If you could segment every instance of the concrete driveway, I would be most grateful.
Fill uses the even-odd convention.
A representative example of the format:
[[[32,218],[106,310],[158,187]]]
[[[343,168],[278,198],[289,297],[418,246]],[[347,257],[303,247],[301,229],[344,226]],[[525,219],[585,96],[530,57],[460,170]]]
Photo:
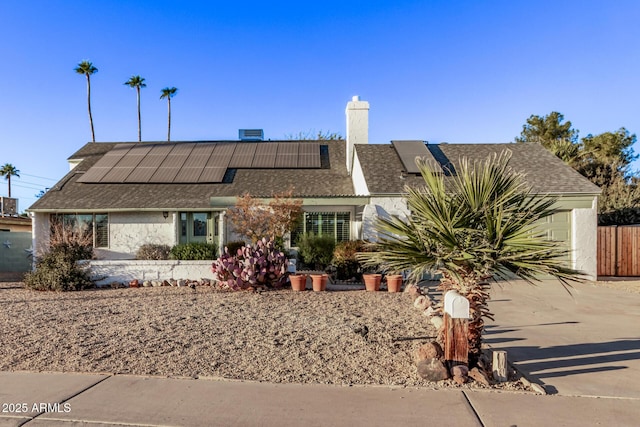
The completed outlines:
[[[569,396],[591,396],[633,398],[640,398],[640,294],[602,287],[595,284],[575,284],[569,295],[557,281],[546,281],[535,287],[519,281],[494,286],[490,310],[495,314],[495,322],[487,322],[485,342],[495,349],[507,350],[509,360],[529,378],[543,385],[549,394],[557,394]]]

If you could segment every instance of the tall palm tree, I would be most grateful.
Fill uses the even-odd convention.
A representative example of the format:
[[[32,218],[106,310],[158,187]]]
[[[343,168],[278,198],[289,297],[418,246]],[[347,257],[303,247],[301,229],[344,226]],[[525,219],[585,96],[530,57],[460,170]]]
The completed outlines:
[[[137,102],[138,124],[138,141],[141,142],[141,123],[140,100],[140,89],[146,87],[146,84],[144,83],[145,79],[138,75],[133,76],[126,82],[124,84],[136,89],[137,93]]]
[[[161,90],[161,94],[160,99],[162,99],[166,98],[168,101],[168,136],[167,141],[170,141],[171,121],[171,98],[176,94],[178,89],[174,87],[166,87]]]
[[[13,165],[7,163],[0,168],[0,176],[3,176],[8,182],[8,197],[11,197],[11,177],[13,176],[20,177],[19,173],[20,171],[16,169]]]
[[[463,158],[450,177],[435,172],[428,162],[417,160],[425,184],[424,188],[406,188],[408,205],[412,215],[405,219],[395,216],[377,219],[375,225],[379,233],[376,252],[360,253],[359,258],[367,266],[376,266],[388,271],[410,271],[409,280],[418,281],[426,272],[436,272],[442,275],[440,286],[443,291],[455,290],[469,300],[470,316],[468,330],[469,360],[473,365],[480,355],[484,318],[494,319],[488,309],[491,279],[511,279],[514,274],[529,283],[540,280],[541,276],[554,276],[568,290],[570,280],[580,280],[581,273],[568,267],[563,260],[568,251],[558,242],[547,240],[538,230],[538,221],[556,212],[554,208],[557,199],[552,197],[536,197],[524,180],[524,176],[509,169],[507,164],[512,154],[506,149],[500,156],[495,155],[482,162],[470,162]]]
[[[95,142],[95,138],[94,127],[92,118],[91,105],[91,93],[90,76],[99,70],[90,62],[85,60],[78,64],[78,66],[74,69],[78,74],[82,74],[86,76],[87,84],[87,91],[88,111],[90,123],[92,139],[92,142]]]

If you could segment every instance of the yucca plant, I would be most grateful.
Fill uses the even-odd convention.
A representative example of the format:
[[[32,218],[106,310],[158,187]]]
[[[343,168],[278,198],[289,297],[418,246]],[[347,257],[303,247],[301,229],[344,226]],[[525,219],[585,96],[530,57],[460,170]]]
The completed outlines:
[[[454,289],[469,300],[470,314],[468,333],[470,363],[474,363],[480,355],[484,318],[494,319],[488,308],[489,293],[492,279],[510,279],[515,275],[532,284],[544,277],[555,277],[568,290],[570,281],[581,280],[581,273],[568,267],[565,260],[567,252],[562,243],[548,240],[540,231],[537,224],[539,220],[555,213],[556,198],[551,196],[539,197],[532,193],[531,187],[527,185],[522,174],[513,171],[507,166],[512,152],[506,150],[499,155],[494,155],[481,162],[471,162],[463,158],[449,176],[436,172],[433,164],[418,159],[417,163],[425,183],[423,188],[406,188],[408,206],[412,214],[407,218],[392,216],[388,218],[379,217],[374,224],[380,236],[376,244],[378,251],[359,254],[360,259],[365,265],[378,265],[388,271],[410,271],[409,280],[416,282],[426,273],[441,273],[440,286],[443,292]]]

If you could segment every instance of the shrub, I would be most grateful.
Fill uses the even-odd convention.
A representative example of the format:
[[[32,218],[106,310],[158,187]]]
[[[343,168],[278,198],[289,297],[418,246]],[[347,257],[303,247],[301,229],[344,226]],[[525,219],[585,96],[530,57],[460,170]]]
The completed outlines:
[[[333,258],[333,253],[335,246],[335,242],[333,238],[328,236],[318,236],[312,233],[301,235],[298,244],[299,252],[302,262],[307,265],[312,266],[317,269],[324,269],[330,264]]]
[[[355,277],[359,281],[362,277],[362,267],[360,263],[356,258],[356,253],[365,251],[365,242],[361,240],[356,241],[347,241],[338,243],[335,247],[333,254],[333,264],[335,265],[337,278],[341,280],[347,280]]]
[[[86,246],[75,243],[59,243],[55,245],[36,262],[36,270],[25,275],[25,285],[32,289],[38,290],[61,291],[69,291],[80,290],[94,287],[94,283],[91,280],[86,270],[77,265],[77,261],[84,259],[91,259],[93,256],[93,250],[90,246]]]
[[[152,244],[143,244],[138,250],[135,257],[139,260],[168,260],[171,249],[168,245]]]
[[[193,243],[180,244],[173,247],[170,252],[172,259],[183,260],[212,260],[216,258],[217,250],[216,245],[212,243],[196,242],[191,242]]]
[[[251,287],[261,287],[274,288],[283,286],[287,279],[287,271],[288,261],[284,253],[276,249],[273,241],[264,239],[264,238],[255,244],[241,247],[237,255],[231,255],[227,249],[213,264],[211,268],[215,279],[221,286],[235,290],[247,289]]]
[[[231,255],[236,255],[238,250],[245,246],[245,242],[243,241],[231,241],[227,243],[226,248]]]

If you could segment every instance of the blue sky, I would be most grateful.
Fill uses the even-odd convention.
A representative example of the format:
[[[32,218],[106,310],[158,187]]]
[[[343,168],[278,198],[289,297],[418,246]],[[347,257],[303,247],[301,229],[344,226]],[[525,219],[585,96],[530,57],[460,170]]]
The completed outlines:
[[[311,129],[345,133],[344,107],[354,94],[370,102],[370,143],[386,143],[393,139],[421,139],[433,142],[512,142],[529,116],[560,111],[583,136],[624,128],[640,134],[640,25],[640,2],[636,1],[393,1],[154,1],[0,1],[0,81],[4,82],[0,102],[0,164],[11,163],[21,171],[21,178],[12,180],[12,195],[19,198],[21,211],[32,205],[39,190],[52,185],[69,170],[65,159],[90,140],[84,77],[72,71],[78,62],[88,58],[100,71],[92,77],[92,106],[97,142],[137,140],[136,92],[123,84],[134,73],[146,78],[147,87],[142,90],[142,140],[166,140],[167,102],[159,100],[160,90],[169,85],[180,89],[172,102],[172,140],[236,139],[238,128],[264,128],[266,138],[275,139]],[[0,196],[8,195],[5,180],[0,181]]]

